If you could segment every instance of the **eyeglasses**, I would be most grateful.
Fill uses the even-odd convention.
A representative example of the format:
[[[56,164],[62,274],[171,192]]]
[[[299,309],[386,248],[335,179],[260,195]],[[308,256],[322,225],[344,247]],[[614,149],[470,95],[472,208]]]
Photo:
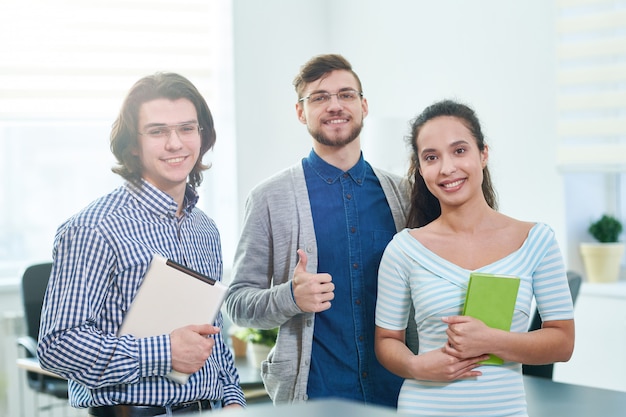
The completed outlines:
[[[319,92],[313,93],[308,96],[299,99],[299,102],[304,102],[302,101],[308,100],[310,104],[315,105],[319,105],[324,104],[329,102],[333,96],[336,96],[339,101],[345,103],[350,103],[363,96],[363,93],[352,89],[343,90],[336,93],[332,94],[328,92]]]
[[[139,134],[155,139],[170,139],[172,131],[175,131],[179,139],[183,140],[196,137],[203,129],[198,123],[181,123],[183,124],[165,125],[154,126],[149,128],[144,132],[140,132]]]

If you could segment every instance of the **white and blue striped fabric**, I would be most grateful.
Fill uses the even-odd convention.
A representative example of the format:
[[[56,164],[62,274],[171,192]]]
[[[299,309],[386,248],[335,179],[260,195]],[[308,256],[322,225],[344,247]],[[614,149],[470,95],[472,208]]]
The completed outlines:
[[[378,284],[378,299],[376,311],[376,326],[392,330],[402,330],[406,329],[411,302],[415,307],[415,318],[419,340],[419,354],[440,348],[447,342],[446,326],[441,317],[461,314],[471,271],[460,267],[434,254],[409,234],[409,230],[405,229],[397,234],[387,247],[380,264]],[[478,378],[448,382],[439,382],[408,379],[403,384],[398,403],[398,412],[421,416],[527,416],[526,403],[520,363],[505,362],[502,366],[483,366],[476,368],[484,374]],[[543,223],[534,225],[522,247],[511,254],[475,271],[518,276],[521,280],[511,331],[527,332],[533,294],[544,321],[573,319],[573,308],[562,257],[552,229]]]

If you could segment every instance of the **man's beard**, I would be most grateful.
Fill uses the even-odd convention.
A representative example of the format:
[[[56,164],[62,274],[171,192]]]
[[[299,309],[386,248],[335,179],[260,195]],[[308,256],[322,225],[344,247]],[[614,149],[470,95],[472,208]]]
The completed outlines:
[[[311,136],[319,143],[326,146],[337,147],[342,147],[350,143],[355,140],[359,136],[363,126],[363,121],[361,121],[361,125],[355,126],[347,137],[343,139],[333,139],[327,136],[320,131],[315,131],[308,127],[307,128]]]

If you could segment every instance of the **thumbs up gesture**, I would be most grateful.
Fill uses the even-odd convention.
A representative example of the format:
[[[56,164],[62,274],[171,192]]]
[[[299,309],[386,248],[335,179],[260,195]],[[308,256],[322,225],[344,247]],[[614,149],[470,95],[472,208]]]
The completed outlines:
[[[315,274],[306,272],[307,260],[307,256],[303,250],[299,249],[297,252],[299,256],[299,261],[295,268],[292,282],[295,300],[299,308],[305,312],[319,312],[327,310],[331,307],[331,302],[334,298],[334,285],[332,282],[332,277],[327,273],[317,273]]]

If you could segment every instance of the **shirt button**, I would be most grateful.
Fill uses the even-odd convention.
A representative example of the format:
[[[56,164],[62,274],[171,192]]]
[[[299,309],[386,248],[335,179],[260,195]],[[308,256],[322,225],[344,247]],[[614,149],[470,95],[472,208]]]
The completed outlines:
[[[352,194],[347,194],[346,197],[349,201],[350,200],[352,196],[350,195]]]
[[[351,227],[350,229],[351,233],[355,233],[356,232],[356,228],[355,227]]]
[[[353,269],[358,269],[359,266],[358,263],[355,263],[351,266],[353,266]]]
[[[361,300],[359,299],[358,298],[355,302],[355,304],[360,305],[361,304]]]
[[[367,378],[368,377],[368,373],[366,372],[362,372],[362,376],[363,378]]]

